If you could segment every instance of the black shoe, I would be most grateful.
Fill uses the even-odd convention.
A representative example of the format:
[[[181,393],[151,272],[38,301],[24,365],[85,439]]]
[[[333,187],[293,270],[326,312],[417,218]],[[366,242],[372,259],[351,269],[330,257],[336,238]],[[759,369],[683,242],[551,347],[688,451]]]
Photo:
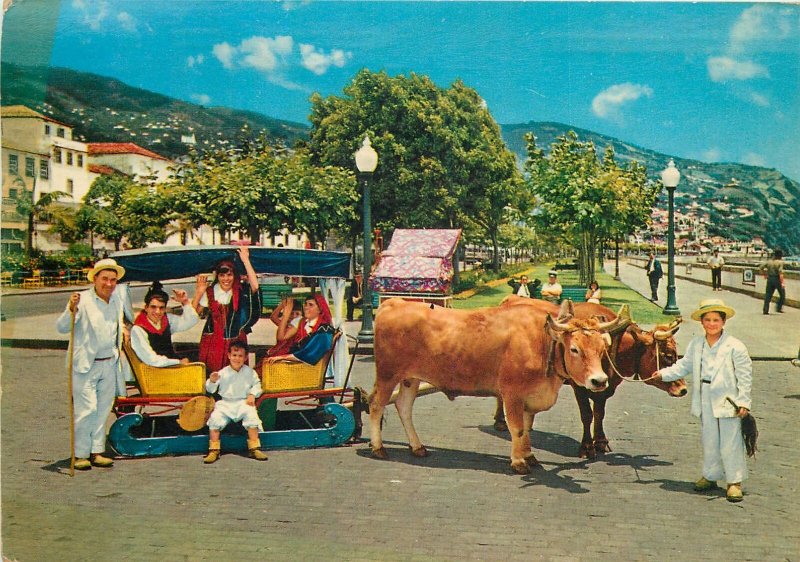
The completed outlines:
[[[763,312],[763,315],[768,315],[771,313],[767,312]]]

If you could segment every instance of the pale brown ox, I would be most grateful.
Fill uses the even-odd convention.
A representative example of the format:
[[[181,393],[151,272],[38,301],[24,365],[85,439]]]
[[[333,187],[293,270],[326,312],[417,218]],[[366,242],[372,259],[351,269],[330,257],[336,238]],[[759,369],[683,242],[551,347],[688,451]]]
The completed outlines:
[[[659,369],[673,364],[677,359],[677,345],[673,337],[682,322],[679,318],[668,325],[658,325],[651,331],[644,331],[633,321],[621,334],[616,352],[613,368],[608,357],[604,362],[604,368],[609,376],[609,385],[604,391],[593,393],[575,384],[571,384],[580,410],[583,432],[579,453],[580,458],[592,458],[611,450],[603,425],[607,400],[615,394],[616,388],[625,380],[639,380],[666,392],[674,397],[682,397],[688,393],[684,379],[668,383],[650,377]],[[611,309],[595,303],[576,303],[574,307],[574,315],[578,318],[598,317],[607,320],[617,317]],[[558,306],[545,301],[510,295],[501,302],[501,306],[512,306],[519,305],[535,307],[551,314],[559,311]],[[505,425],[502,402],[499,398],[495,417],[495,428],[502,431]]]
[[[449,309],[395,299],[382,303],[375,320],[375,342],[376,382],[370,397],[371,446],[374,457],[386,459],[387,453],[382,442],[381,422],[384,409],[396,387],[400,386],[395,404],[413,455],[421,457],[429,455],[412,425],[412,408],[421,380],[430,383],[452,398],[459,395],[500,397],[504,399],[506,418],[512,437],[511,466],[516,473],[525,474],[538,462],[531,449],[529,429],[534,415],[553,407],[564,380],[568,379],[592,391],[602,391],[608,386],[608,376],[603,372],[601,361],[611,340],[606,332],[625,324],[622,317],[603,323],[596,319],[557,321],[551,315],[532,307],[495,307],[469,311]],[[554,351],[554,373],[548,374],[548,357],[552,347]]]

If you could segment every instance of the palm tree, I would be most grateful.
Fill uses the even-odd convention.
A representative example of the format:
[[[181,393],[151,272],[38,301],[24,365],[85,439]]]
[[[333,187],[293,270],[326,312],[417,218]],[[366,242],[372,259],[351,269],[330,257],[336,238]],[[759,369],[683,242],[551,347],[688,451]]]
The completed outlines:
[[[197,230],[190,220],[182,218],[178,218],[169,225],[164,236],[168,237],[176,234],[180,234],[180,241],[182,246],[187,245],[189,239],[196,237]]]
[[[36,184],[34,179],[33,189],[30,191],[24,189],[17,199],[16,208],[16,212],[23,216],[27,216],[28,222],[26,246],[27,255],[31,256],[33,252],[33,237],[36,221],[50,222],[58,212],[56,202],[63,198],[71,197],[68,193],[60,191],[54,191],[41,194],[38,200],[34,202]]]

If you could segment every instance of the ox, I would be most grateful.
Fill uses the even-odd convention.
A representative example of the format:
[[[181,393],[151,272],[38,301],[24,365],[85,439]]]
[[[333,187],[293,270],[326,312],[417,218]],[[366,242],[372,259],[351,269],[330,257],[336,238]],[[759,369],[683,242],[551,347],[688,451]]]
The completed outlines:
[[[605,390],[593,393],[571,382],[581,417],[583,433],[578,457],[594,459],[596,455],[611,451],[603,426],[607,400],[613,396],[624,379],[639,380],[667,392],[674,397],[682,397],[688,393],[684,380],[667,383],[651,378],[657,370],[673,364],[677,359],[677,346],[673,337],[682,321],[678,318],[668,325],[658,325],[651,331],[644,331],[634,323],[629,324],[616,342],[616,350],[612,350],[611,355],[615,356],[612,367],[608,357],[603,363],[609,378],[609,385]],[[592,303],[580,303],[574,306],[575,318],[595,317],[607,320],[616,318],[615,312],[601,305]],[[501,306],[526,305],[550,313],[558,311],[557,305],[544,301],[510,295],[501,302]],[[498,404],[495,416],[495,430],[506,431],[502,400],[498,399]]]
[[[594,392],[604,391],[608,385],[608,377],[602,370],[602,359],[612,341],[607,331],[622,328],[630,319],[621,315],[608,323],[593,319],[580,320],[561,315],[556,321],[551,314],[533,307],[497,307],[468,311],[448,309],[393,298],[382,304],[376,317],[374,348],[377,379],[369,400],[372,455],[378,458],[386,458],[381,432],[382,415],[394,389],[400,385],[395,404],[413,455],[423,457],[429,455],[412,425],[412,408],[421,381],[428,382],[452,398],[459,395],[500,397],[504,400],[506,419],[512,435],[511,466],[518,474],[528,474],[531,466],[538,463],[531,449],[529,430],[535,413],[551,409],[565,379]]]

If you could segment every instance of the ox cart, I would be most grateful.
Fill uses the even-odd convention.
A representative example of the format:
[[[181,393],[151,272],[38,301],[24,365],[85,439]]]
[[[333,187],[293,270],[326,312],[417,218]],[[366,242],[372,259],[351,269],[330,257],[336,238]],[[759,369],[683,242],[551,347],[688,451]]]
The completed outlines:
[[[339,304],[333,307],[336,332],[331,347],[317,364],[275,363],[257,368],[264,392],[255,403],[264,428],[259,437],[262,449],[328,447],[341,445],[360,434],[361,390],[344,387],[348,351]],[[129,382],[127,396],[117,398],[113,411],[118,417],[109,431],[109,444],[119,455],[133,457],[206,453],[208,446],[208,431],[205,424],[214,402],[205,392],[206,367],[198,362],[167,367],[153,367],[141,362],[129,344],[123,346],[134,379]],[[238,268],[242,266],[234,246],[215,246],[199,248],[161,248],[118,252],[112,256],[126,271],[125,282],[145,282],[183,279],[210,272],[221,259],[234,260]],[[345,280],[349,277],[350,257],[348,253],[313,250],[251,247],[249,259],[260,278],[265,274],[280,276],[288,275],[319,278],[321,292],[343,299]],[[221,451],[247,451],[246,435],[236,423],[221,435]],[[279,400],[291,407],[285,411],[278,411]]]

